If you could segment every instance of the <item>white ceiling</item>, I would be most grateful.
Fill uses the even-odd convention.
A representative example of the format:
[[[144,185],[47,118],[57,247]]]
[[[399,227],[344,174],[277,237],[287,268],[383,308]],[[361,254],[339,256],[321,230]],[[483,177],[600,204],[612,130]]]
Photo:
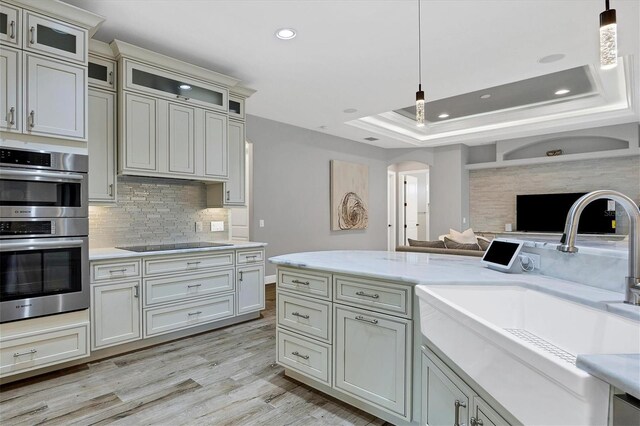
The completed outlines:
[[[69,3],[105,16],[106,21],[96,35],[97,39],[108,42],[115,38],[236,77],[258,91],[248,102],[247,113],[363,142],[366,136],[381,137],[372,144],[385,147],[409,147],[406,143],[345,124],[351,120],[409,106],[414,102],[417,83],[417,1],[411,0],[64,0]],[[605,5],[601,0],[423,0],[423,86],[428,101],[461,94],[570,68],[598,62],[598,18]],[[612,6],[618,11],[619,55],[634,55],[637,74],[640,39],[640,0],[612,0]],[[279,41],[273,34],[280,27],[294,27],[299,35],[291,41]],[[553,53],[562,53],[567,56],[559,62],[540,64],[537,59]],[[358,109],[356,113],[343,113],[348,108]]]

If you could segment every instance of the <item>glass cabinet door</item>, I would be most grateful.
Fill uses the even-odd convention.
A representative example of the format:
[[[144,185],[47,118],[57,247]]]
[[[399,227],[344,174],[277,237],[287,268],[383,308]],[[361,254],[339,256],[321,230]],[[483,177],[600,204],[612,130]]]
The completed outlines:
[[[20,22],[20,12],[18,9],[2,4],[0,7],[0,41],[20,47],[20,30],[19,26]]]
[[[183,77],[179,75],[130,61],[126,61],[126,89],[145,92],[165,97],[182,102],[199,105],[210,108],[227,111],[228,105],[228,92],[226,89],[202,82]]]
[[[111,90],[115,90],[116,75],[115,72],[115,62],[93,56],[90,55],[88,66],[88,81],[90,86],[94,86]]]
[[[87,31],[56,20],[38,15],[27,11],[25,21],[25,49],[47,54],[51,54],[84,63],[86,63],[86,45]]]

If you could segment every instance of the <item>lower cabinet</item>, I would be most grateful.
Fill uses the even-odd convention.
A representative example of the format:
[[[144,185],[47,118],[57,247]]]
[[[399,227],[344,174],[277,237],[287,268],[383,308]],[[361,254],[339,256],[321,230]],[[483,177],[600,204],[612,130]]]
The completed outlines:
[[[443,363],[435,354],[423,347],[422,354],[422,416],[421,425],[428,426],[439,426],[462,425],[478,426],[509,425],[511,424],[485,401],[452,370]]]
[[[303,268],[282,267],[277,270],[277,362],[286,368],[287,373],[309,385],[395,424],[414,424],[412,408],[412,372],[413,344],[412,293],[409,286],[361,277],[355,277],[310,270]],[[348,299],[342,297],[347,281],[355,296]],[[379,303],[371,303],[370,298]]]
[[[264,283],[264,268],[261,264],[254,266],[237,267],[237,302],[238,306],[237,313],[242,314],[255,311],[263,310],[265,306]]]
[[[0,324],[0,377],[5,377],[89,356],[89,310],[74,312]]]
[[[142,338],[141,323],[142,307],[140,295],[141,281],[137,280],[116,282],[98,285],[92,283],[91,300],[92,350],[99,349],[114,345],[134,341]]]
[[[407,396],[406,385],[410,373],[408,369],[411,351],[409,347],[411,326],[408,320],[364,310],[335,305],[335,328],[336,332],[334,345],[335,387],[354,396],[392,411],[402,416],[406,415],[406,400]]]

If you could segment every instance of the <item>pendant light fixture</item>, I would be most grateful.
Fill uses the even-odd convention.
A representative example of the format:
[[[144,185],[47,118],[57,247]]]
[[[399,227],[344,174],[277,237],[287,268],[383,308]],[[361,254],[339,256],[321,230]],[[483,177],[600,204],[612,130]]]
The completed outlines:
[[[609,4],[609,0],[605,0],[605,4],[606,10],[600,14],[600,54],[601,68],[605,69],[614,68],[617,64],[617,32],[616,13],[615,9],[610,9]]]
[[[421,87],[421,75],[422,77],[421,67],[422,63],[421,62],[421,0],[418,0],[418,40],[419,78],[419,89],[416,93],[416,122],[418,127],[423,127],[425,124],[425,101],[424,92]]]

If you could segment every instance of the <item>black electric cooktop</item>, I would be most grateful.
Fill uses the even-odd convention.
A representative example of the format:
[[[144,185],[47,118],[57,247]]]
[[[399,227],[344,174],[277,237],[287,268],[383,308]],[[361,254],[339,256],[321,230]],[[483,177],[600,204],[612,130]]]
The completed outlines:
[[[230,246],[233,244],[224,243],[202,242],[193,242],[191,243],[182,243],[170,244],[150,245],[138,246],[118,247],[115,248],[119,249],[136,252],[148,252],[163,251],[176,250],[187,249],[204,248],[219,247]]]

